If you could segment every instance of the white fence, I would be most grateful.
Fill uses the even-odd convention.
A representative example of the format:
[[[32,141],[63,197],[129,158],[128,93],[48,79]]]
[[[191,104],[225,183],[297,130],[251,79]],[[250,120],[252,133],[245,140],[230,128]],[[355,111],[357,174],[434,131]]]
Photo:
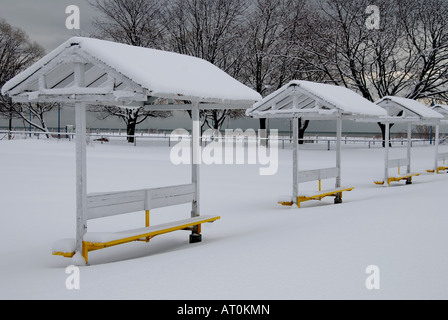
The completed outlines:
[[[150,133],[144,132],[131,136],[124,134],[101,132],[96,130],[88,135],[88,143],[95,143],[124,144],[128,144],[128,138],[133,138],[133,146],[142,145],[153,145],[166,146],[170,147],[178,142],[179,138],[172,138],[170,133]],[[19,131],[0,131],[0,140],[46,139],[61,139],[70,140],[74,139],[76,133],[68,132],[59,133],[55,132]],[[362,148],[381,148],[383,145],[383,139],[372,137],[357,137],[345,135],[342,139],[342,144]],[[329,150],[336,146],[336,137],[312,135],[304,137],[303,142],[304,145],[312,145]],[[290,148],[292,143],[292,138],[288,136],[278,136],[278,145],[281,149]],[[417,146],[434,145],[434,139],[412,139],[411,143],[411,147]],[[392,138],[390,142],[392,146],[407,146],[407,138]],[[213,141],[214,137],[203,137],[202,144],[204,146]],[[445,136],[440,139],[440,144],[448,143],[448,138]],[[243,136],[246,142],[253,137]],[[230,139],[223,135],[218,139]],[[257,137],[258,141],[269,139]],[[230,138],[235,140],[235,137]]]

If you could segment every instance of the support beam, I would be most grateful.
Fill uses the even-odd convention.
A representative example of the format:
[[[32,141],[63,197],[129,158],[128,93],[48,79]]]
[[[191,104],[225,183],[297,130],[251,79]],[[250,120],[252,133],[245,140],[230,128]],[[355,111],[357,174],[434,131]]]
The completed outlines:
[[[411,172],[411,154],[412,136],[412,124],[413,123],[409,122],[407,128],[407,160],[408,158],[407,172],[408,176]],[[412,177],[408,177],[406,181],[406,184],[412,184]]]
[[[194,102],[192,108],[192,141],[191,145],[192,153],[192,183],[195,184],[195,192],[194,199],[192,204],[191,218],[200,217],[200,174],[201,152],[201,130],[200,117],[199,102]],[[201,241],[201,227],[202,226],[198,225],[193,228],[192,233],[190,236],[190,243],[195,243]]]
[[[299,141],[298,143],[299,135],[298,118],[294,118],[292,119],[293,123],[293,188],[292,201],[294,205],[297,205],[298,197],[299,190],[298,189],[299,184],[298,179],[299,172],[298,165],[298,155]]]
[[[407,170],[407,174],[410,174],[411,172],[411,153],[412,135],[412,123],[409,122],[407,128],[407,155],[408,163]]]
[[[385,152],[384,177],[384,183],[388,184],[387,183],[389,176],[389,153],[390,133],[390,123],[384,123],[385,127]]]
[[[83,238],[87,230],[87,171],[86,148],[86,105],[83,103],[76,103],[75,107],[76,127],[76,251],[80,253],[82,252],[82,246]]]
[[[338,176],[336,178],[336,188],[340,188],[342,180],[341,179],[341,157],[342,149],[341,151],[342,137],[342,118],[341,116],[337,118],[337,136],[336,157],[336,167],[338,168],[339,172]]]
[[[436,125],[435,136],[435,157],[434,172],[437,173],[438,173],[438,167],[439,169],[438,160],[440,159],[438,159],[440,139],[440,125]]]

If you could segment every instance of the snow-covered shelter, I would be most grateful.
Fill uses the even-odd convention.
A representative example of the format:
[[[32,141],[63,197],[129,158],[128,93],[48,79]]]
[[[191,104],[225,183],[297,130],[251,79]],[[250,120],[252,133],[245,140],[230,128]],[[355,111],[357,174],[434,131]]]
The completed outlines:
[[[193,123],[192,136],[192,159],[200,153],[200,128],[199,109],[247,109],[262,98],[259,94],[236,80],[212,64],[204,60],[184,55],[89,38],[75,37],[70,39],[5,84],[1,91],[3,95],[9,95],[14,102],[29,103],[58,102],[74,106],[76,110],[76,239],[71,242],[57,242],[52,253],[70,257],[80,252],[86,261],[88,252],[123,243],[142,240],[147,241],[154,236],[177,230],[191,230],[190,242],[201,241],[201,224],[215,221],[221,217],[200,215],[200,186],[199,163],[192,161],[192,179],[188,184],[177,186],[143,190],[109,193],[87,194],[86,142],[86,104],[96,104],[134,106],[143,106],[150,109],[165,110],[191,110]],[[87,220],[140,211],[146,211],[146,228],[119,233],[97,234],[87,232]],[[149,210],[182,203],[192,203],[191,218],[159,226],[149,226]],[[169,101],[182,101],[186,104],[152,105],[159,98]]]
[[[355,92],[346,88],[332,85],[303,81],[292,81],[286,85],[265,98],[246,111],[247,115],[256,118],[285,118],[293,120],[293,186],[292,199],[281,200],[279,204],[291,206],[295,204],[300,207],[300,203],[309,200],[321,200],[325,197],[330,196],[335,197],[335,203],[342,203],[342,193],[355,189],[342,187],[341,180],[341,155],[342,119],[352,119],[379,118],[387,116],[385,110],[365,99]],[[307,120],[335,120],[337,124],[337,131],[336,164],[335,168],[307,171],[299,171],[299,165],[298,142],[299,138],[298,117]],[[319,191],[307,192],[299,191],[299,183],[319,180]],[[336,178],[335,189],[321,190],[321,180]]]
[[[440,137],[440,125],[444,125],[448,124],[448,105],[436,104],[431,109],[439,113],[444,117],[440,124],[436,124],[435,141],[435,151],[434,168],[431,170],[427,170],[430,172],[434,172],[439,173],[442,171],[448,171],[448,153],[439,153]],[[438,164],[443,160],[443,166]]]
[[[444,116],[444,119],[442,121],[443,123],[447,123],[448,119],[448,105],[437,104],[433,106],[432,107],[431,109],[439,113]]]
[[[395,182],[405,180],[407,184],[412,184],[412,178],[422,173],[412,173],[411,168],[411,152],[412,130],[412,125],[438,125],[444,116],[421,103],[415,100],[392,96],[386,96],[375,103],[387,111],[387,117],[379,122],[385,125],[385,155],[384,180],[374,182],[379,185],[389,184]],[[395,123],[407,123],[407,154],[406,158],[389,160],[390,129],[390,125]],[[398,168],[398,175],[390,176],[389,168]],[[407,167],[406,173],[401,175],[400,167]]]

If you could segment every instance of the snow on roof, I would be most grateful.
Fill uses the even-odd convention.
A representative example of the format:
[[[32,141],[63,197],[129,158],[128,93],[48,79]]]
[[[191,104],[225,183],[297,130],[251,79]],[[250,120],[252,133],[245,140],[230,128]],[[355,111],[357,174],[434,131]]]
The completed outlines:
[[[446,118],[448,118],[448,105],[436,104],[438,105],[433,106],[432,109],[437,112],[441,114]]]
[[[435,111],[421,103],[415,100],[404,98],[392,96],[387,96],[376,102],[376,104],[384,108],[388,111],[388,116],[397,116],[400,111],[404,111],[408,113],[402,116],[407,117],[413,118],[418,117],[423,120],[432,120],[443,119],[443,115]]]
[[[247,110],[246,114],[255,117],[298,116],[321,117],[334,117],[339,113],[349,116],[374,117],[386,116],[386,112],[381,108],[361,96],[355,92],[344,87],[305,81],[294,80],[254,105],[251,109]]]
[[[5,95],[28,79],[32,77],[51,62],[60,59],[63,64],[68,55],[67,52],[74,47],[78,48],[74,51],[77,56],[89,56],[106,65],[129,79],[149,92],[149,96],[174,98],[180,100],[186,100],[206,102],[247,102],[251,105],[255,102],[261,100],[261,96],[255,91],[244,85],[214,65],[202,59],[170,52],[127,45],[98,39],[78,37],[73,37],[64,43],[27,69],[12,79],[4,85],[1,92]],[[33,91],[37,85],[35,79]],[[73,69],[65,72],[73,73]],[[58,78],[64,78],[58,74]],[[62,73],[62,69],[57,72]]]

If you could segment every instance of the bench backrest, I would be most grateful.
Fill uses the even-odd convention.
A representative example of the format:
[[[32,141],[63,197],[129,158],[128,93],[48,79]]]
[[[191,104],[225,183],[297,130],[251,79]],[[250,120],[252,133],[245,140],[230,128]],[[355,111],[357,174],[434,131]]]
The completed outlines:
[[[404,159],[397,159],[389,160],[388,162],[388,166],[389,168],[393,168],[407,166],[410,164],[410,160],[406,158]]]
[[[184,185],[132,191],[89,194],[87,197],[87,219],[94,219],[134,212],[150,210],[165,207],[193,202],[195,196],[196,188],[195,184]]]
[[[448,153],[439,153],[437,156],[437,160],[440,161],[444,161],[448,160]]]
[[[312,181],[327,180],[325,179],[337,178],[340,174],[340,170],[337,168],[329,168],[327,169],[323,169],[304,171],[299,171],[299,173],[298,177],[299,183],[303,183]]]

